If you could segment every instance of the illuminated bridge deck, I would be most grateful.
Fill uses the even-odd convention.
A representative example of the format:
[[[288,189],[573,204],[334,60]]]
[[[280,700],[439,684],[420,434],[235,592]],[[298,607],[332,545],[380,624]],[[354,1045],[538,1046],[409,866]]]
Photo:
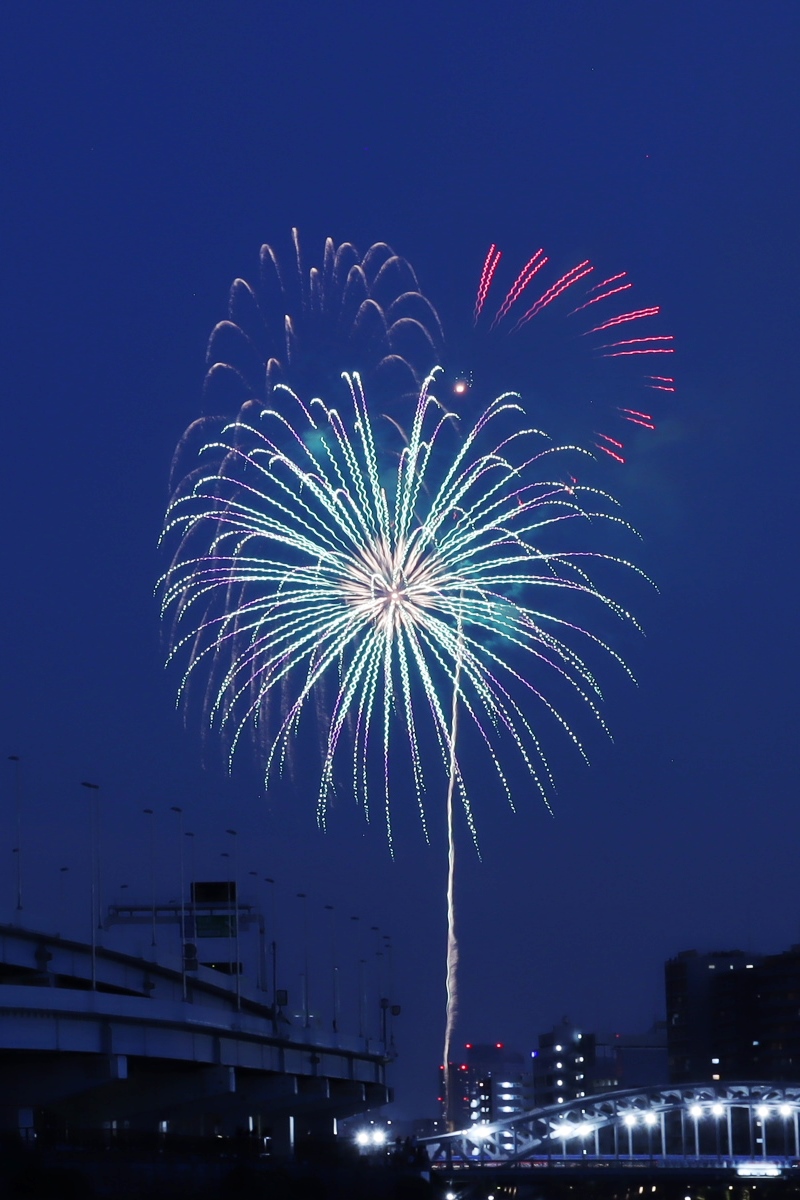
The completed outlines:
[[[712,1179],[755,1181],[800,1179],[800,1085],[749,1082],[644,1088],[606,1093],[569,1104],[536,1109],[514,1117],[427,1139],[426,1144],[434,1172],[455,1181],[480,1178],[498,1181],[570,1180],[627,1180],[626,1192],[646,1179],[648,1189],[655,1189],[658,1180],[679,1179],[687,1184]]]

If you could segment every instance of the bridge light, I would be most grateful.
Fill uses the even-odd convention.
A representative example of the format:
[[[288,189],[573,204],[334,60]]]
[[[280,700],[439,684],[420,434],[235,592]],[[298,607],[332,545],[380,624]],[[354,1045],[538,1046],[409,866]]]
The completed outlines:
[[[655,1125],[658,1119],[656,1113],[649,1111],[644,1115],[644,1121],[646,1125],[651,1126]]]
[[[695,1104],[690,1107],[690,1114],[695,1120],[699,1119],[702,1115],[703,1110],[700,1105]]]
[[[370,1133],[366,1130],[361,1130],[357,1132],[355,1139],[357,1145],[362,1147],[368,1145],[370,1141]]]
[[[759,1105],[756,1109],[757,1116],[762,1119],[766,1119],[769,1115],[770,1111],[769,1107],[765,1105]]]
[[[578,1128],[578,1132],[581,1137],[584,1138],[588,1136],[593,1132],[593,1128],[590,1122],[583,1122]]]
[[[711,1109],[712,1114],[716,1117],[720,1117],[724,1114],[724,1109],[723,1105],[719,1103],[715,1103]]]
[[[372,1143],[377,1146],[383,1146],[386,1141],[386,1133],[384,1130],[376,1129],[372,1134]]]
[[[780,1115],[787,1119],[792,1113],[792,1107],[788,1104],[782,1104],[779,1109]]]
[[[628,1127],[634,1126],[637,1122],[637,1118],[636,1114],[628,1112],[624,1115],[623,1120],[624,1124]]]

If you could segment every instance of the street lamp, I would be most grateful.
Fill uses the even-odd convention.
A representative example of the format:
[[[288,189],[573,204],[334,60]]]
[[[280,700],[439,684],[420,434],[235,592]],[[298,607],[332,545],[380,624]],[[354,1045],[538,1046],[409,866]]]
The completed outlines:
[[[275,880],[271,877],[264,877],[264,882],[270,885],[270,919],[271,941],[272,978],[273,990],[273,1005],[276,1010],[277,1004],[277,925],[275,895]]]
[[[16,871],[17,893],[16,909],[20,913],[23,907],[22,900],[22,871],[21,822],[21,760],[19,755],[9,755],[8,760],[14,763],[16,843],[14,850],[16,857]]]
[[[195,841],[195,835],[193,831],[185,831],[185,837],[190,839],[190,908],[192,924],[192,938],[196,943],[197,935],[196,896],[195,894],[196,882]]]
[[[149,824],[150,828],[150,864],[151,886],[151,903],[152,925],[151,945],[154,949],[157,945],[156,930],[156,861],[155,820],[154,809],[147,807],[141,811],[150,818]]]
[[[235,963],[236,981],[236,1008],[241,1009],[240,959],[239,900],[238,895],[238,856],[237,852],[238,840],[237,830],[228,828],[225,832],[233,838],[233,886],[235,951],[236,959]]]
[[[91,912],[91,989],[96,991],[96,956],[97,946],[96,919],[98,885],[97,850],[96,814],[98,785],[88,781],[81,781],[81,786],[90,791],[90,873],[91,883],[90,890]]]
[[[309,977],[309,957],[307,911],[307,893],[297,893],[297,898],[303,901],[302,911],[303,915],[304,972],[303,977],[303,989],[304,1023],[305,1029],[310,1027],[310,1017],[309,1006],[310,1000]]]
[[[335,907],[331,905],[325,905],[325,910],[330,912],[332,960],[333,1000],[333,1031],[338,1033],[339,1003],[339,970],[337,960],[337,949],[336,930]]]
[[[186,941],[185,920],[185,886],[184,861],[183,809],[179,806],[173,805],[170,810],[177,814],[179,819],[179,861],[180,883],[180,944],[182,987],[182,1000],[187,1001],[186,951],[185,946]]]

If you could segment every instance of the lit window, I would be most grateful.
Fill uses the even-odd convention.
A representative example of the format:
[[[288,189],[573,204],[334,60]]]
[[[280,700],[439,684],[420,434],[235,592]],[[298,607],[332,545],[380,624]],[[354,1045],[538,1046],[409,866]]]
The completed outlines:
[[[718,1074],[712,1074],[712,1080],[715,1081],[720,1081],[720,1075]]]
[[[718,1065],[721,1059],[717,1058],[713,1058],[711,1059],[712,1065]]]

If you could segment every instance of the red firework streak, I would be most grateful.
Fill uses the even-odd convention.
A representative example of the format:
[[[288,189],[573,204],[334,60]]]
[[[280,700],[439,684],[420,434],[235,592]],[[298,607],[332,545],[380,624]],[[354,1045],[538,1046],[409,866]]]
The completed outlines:
[[[660,316],[661,308],[656,306],[604,313],[620,303],[614,299],[634,287],[626,272],[620,272],[590,287],[578,288],[580,301],[566,316],[573,317],[591,308],[600,320],[589,328],[581,331],[581,336],[589,339],[593,354],[603,358],[627,358],[637,356],[670,355],[674,353],[674,335],[656,333],[610,341],[598,341],[600,335],[635,322],[648,322]],[[583,260],[550,284],[509,324],[508,333],[515,333],[560,297],[589,278],[595,269],[589,260]],[[549,260],[540,248],[526,263],[491,317],[490,329],[495,329],[506,320],[524,296],[527,303],[530,299],[529,288]],[[488,301],[502,252],[492,243],[483,264],[474,307],[474,323],[478,325]],[[621,464],[625,462],[624,443],[608,434],[596,431],[594,447]],[[617,410],[620,418],[649,431],[656,428],[652,414],[620,406]],[[675,393],[675,378],[665,375],[642,375],[642,387],[669,393]]]

